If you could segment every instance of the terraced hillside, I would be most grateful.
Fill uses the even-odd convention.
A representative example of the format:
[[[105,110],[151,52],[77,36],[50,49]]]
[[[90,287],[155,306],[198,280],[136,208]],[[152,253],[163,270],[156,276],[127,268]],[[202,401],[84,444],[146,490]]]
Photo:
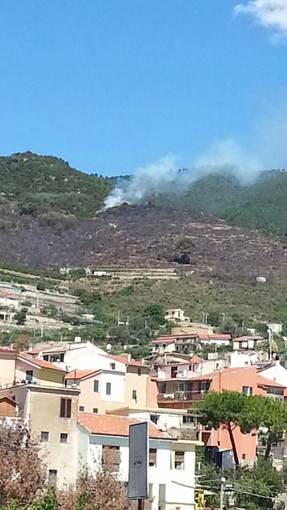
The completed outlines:
[[[64,266],[86,267],[121,266],[136,268],[145,267],[160,268],[172,267],[182,271],[194,273],[206,279],[215,279],[254,283],[257,276],[264,276],[270,281],[279,280],[287,276],[287,251],[282,243],[273,241],[249,230],[231,226],[222,221],[211,216],[193,215],[185,211],[179,211],[153,206],[123,206],[98,214],[92,219],[77,219],[70,225],[64,227],[59,224],[41,224],[35,219],[20,218],[16,229],[0,229],[0,261],[26,265],[31,267],[58,268]],[[182,265],[174,261],[178,243],[187,237],[192,243],[189,265]]]

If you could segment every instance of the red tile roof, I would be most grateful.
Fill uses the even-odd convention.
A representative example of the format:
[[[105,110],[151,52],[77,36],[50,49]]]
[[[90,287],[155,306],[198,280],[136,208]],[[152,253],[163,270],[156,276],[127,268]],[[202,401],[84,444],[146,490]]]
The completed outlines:
[[[208,334],[202,334],[198,335],[198,338],[201,339],[212,339],[225,340],[229,340],[231,339],[231,335],[229,334],[218,334],[214,333],[210,334],[206,333]]]
[[[32,357],[22,353],[17,356],[19,359],[37,366],[40,368],[49,369],[66,373],[66,370],[65,370],[54,364],[49,362]]]
[[[18,300],[18,296],[17,295],[5,290],[1,289],[0,292],[0,296],[6,297],[13,300]]]
[[[169,335],[170,336],[162,336],[156,339],[151,342],[153,344],[163,344],[174,343],[176,338],[177,337],[173,336]]]
[[[77,370],[77,369],[70,372],[65,376],[65,380],[83,379],[84,378],[91,376],[100,372],[100,370]]]
[[[123,416],[109,415],[98,415],[86,413],[78,413],[78,423],[83,426],[86,430],[92,434],[103,435],[122,436],[127,437],[129,434],[129,426],[140,422],[139,420],[131,419],[127,417]],[[168,434],[159,430],[153,423],[149,423],[149,437],[155,439],[167,439],[171,437]]]
[[[128,366],[132,366],[139,367],[148,368],[148,366],[143,364],[140,362],[134,359],[128,360],[128,358],[123,357],[115,355],[109,354],[108,357],[109,358],[115,361],[117,361],[123,363]]]
[[[8,346],[0,346],[0,351],[7,352],[16,353],[16,349],[15,351],[12,347]]]
[[[251,335],[248,335],[239,337],[233,339],[233,342],[241,342],[251,340],[263,340],[265,339],[261,336]]]
[[[283,389],[287,387],[285,386],[280,384],[275,381],[273,381],[267,378],[260,375],[258,375],[257,378],[257,384],[260,385],[268,386],[273,387],[281,388]]]

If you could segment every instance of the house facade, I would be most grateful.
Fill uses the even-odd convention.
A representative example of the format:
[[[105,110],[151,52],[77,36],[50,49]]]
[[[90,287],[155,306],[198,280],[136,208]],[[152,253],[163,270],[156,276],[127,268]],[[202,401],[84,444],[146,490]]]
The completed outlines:
[[[18,420],[20,424],[24,422],[27,423],[32,436],[40,444],[40,454],[47,467],[47,479],[59,487],[75,483],[77,476],[78,441],[77,422],[79,389],[50,387],[33,385],[19,385],[0,391],[0,402],[4,402],[7,412],[11,417],[14,401],[15,409],[13,420]],[[6,420],[10,418],[5,416]]]
[[[150,389],[149,370],[147,366],[133,360],[116,356],[108,355],[104,357],[104,364],[110,368],[103,368],[96,370],[75,370],[66,375],[65,380],[66,387],[72,387],[76,385],[81,390],[79,402],[79,411],[88,413],[103,414],[108,410],[123,406],[145,407],[150,397]]]
[[[162,408],[183,409],[196,409],[196,403],[202,400],[208,391],[215,391],[220,393],[224,390],[235,391],[248,395],[266,395],[268,396],[284,392],[284,388],[268,389],[265,382],[259,379],[256,366],[251,366],[242,368],[227,368],[204,375],[189,377],[179,377],[167,379],[157,379],[158,391],[158,406]],[[234,435],[240,463],[249,465],[253,464],[256,458],[256,450],[257,436],[256,431],[243,435],[237,426],[234,430]],[[228,431],[222,426],[217,430],[202,430],[202,438],[207,448],[218,453],[227,451],[231,452],[232,448]]]
[[[195,461],[195,447],[203,444],[198,441],[175,441],[167,434],[158,430],[155,425],[149,424],[149,460],[148,475],[149,491],[152,510],[164,509],[169,510],[174,510],[175,506],[181,510],[187,510],[194,509]],[[140,422],[121,416],[101,416],[82,414],[79,418],[79,449],[82,453],[82,459],[79,465],[79,471],[82,465],[87,465],[94,473],[104,464],[109,452],[115,454],[114,471],[120,480],[126,483],[128,479],[129,451],[128,443],[129,425]]]
[[[30,384],[46,386],[64,387],[66,371],[56,365],[40,359],[36,359],[24,354],[18,354],[16,358],[15,381],[16,384]]]
[[[13,385],[15,380],[16,374],[16,356],[17,354],[15,350],[9,347],[0,346],[0,389]]]

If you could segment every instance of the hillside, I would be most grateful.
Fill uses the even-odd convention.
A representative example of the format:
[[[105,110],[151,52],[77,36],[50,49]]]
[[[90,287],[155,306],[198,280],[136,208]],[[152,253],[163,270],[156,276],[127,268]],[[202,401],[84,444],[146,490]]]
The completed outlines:
[[[56,212],[81,217],[88,217],[94,214],[103,204],[103,200],[111,188],[113,182],[109,179],[83,173],[71,168],[68,163],[61,159],[49,156],[41,156],[28,152],[14,154],[8,157],[0,157],[0,209],[1,215],[10,213],[16,216],[28,216],[37,217],[44,213]]]
[[[155,198],[155,203],[168,203],[176,208],[184,208],[194,213],[202,212],[222,218],[232,225],[237,225],[259,230],[266,235],[279,238],[285,242],[287,234],[287,203],[286,199],[287,189],[287,171],[271,171],[264,173],[252,186],[242,186],[234,178],[219,176],[209,176],[201,179],[183,194],[178,195],[162,196]]]
[[[287,266],[286,252],[282,244],[267,239],[254,232],[227,225],[224,221],[208,216],[191,214],[184,210],[178,210],[149,206],[123,206],[96,215],[93,219],[77,219],[70,223],[64,224],[55,217],[53,221],[51,215],[46,223],[38,219],[22,217],[17,221],[17,227],[13,230],[5,228],[0,230],[0,261],[33,267],[56,268],[63,266],[92,266],[161,267],[172,267],[183,268],[182,264],[175,262],[178,243],[186,238],[191,240],[189,265],[184,268],[193,271],[205,278],[216,278],[241,282],[254,282],[255,276],[265,276],[272,280],[285,277]]]

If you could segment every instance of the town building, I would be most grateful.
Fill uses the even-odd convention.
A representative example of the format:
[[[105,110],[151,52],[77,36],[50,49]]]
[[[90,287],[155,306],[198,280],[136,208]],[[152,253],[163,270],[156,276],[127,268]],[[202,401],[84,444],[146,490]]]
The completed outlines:
[[[104,414],[106,410],[121,406],[146,407],[149,397],[150,384],[149,371],[149,367],[137,361],[127,358],[111,355],[105,355],[103,361],[102,365],[107,365],[108,361],[108,368],[101,368],[94,370],[74,370],[65,376],[65,383],[67,387],[72,387],[76,385],[81,391],[79,402],[79,410],[82,412]]]
[[[172,308],[173,309],[167,309],[165,312],[165,320],[169,322],[176,323],[184,323],[189,324],[190,322],[190,318],[186,316],[185,317],[185,312],[181,309],[180,308],[176,309]]]
[[[261,395],[283,399],[285,390],[285,386],[264,378],[261,371],[258,375],[257,366],[253,365],[252,366],[235,368],[227,368],[203,375],[194,374],[190,371],[184,374],[180,373],[172,374],[167,378],[157,377],[156,380],[158,387],[158,406],[161,408],[182,409],[186,409],[191,411],[196,410],[196,403],[202,400],[208,391],[222,392],[223,390],[236,391],[248,395]],[[202,430],[202,438],[212,457],[217,456],[222,452],[231,452],[232,448],[227,430],[221,427],[217,430]],[[256,432],[249,434],[242,434],[237,426],[234,430],[234,435],[240,462],[243,464],[253,464],[256,457],[256,447],[257,437]]]
[[[149,459],[148,474],[149,492],[152,510],[157,510],[161,508],[167,510],[172,510],[176,507],[181,510],[189,510],[194,509],[195,463],[195,447],[203,444],[199,441],[185,441],[175,440],[166,433],[158,430],[156,425],[149,423]],[[79,467],[86,465],[95,473],[106,462],[112,452],[113,458],[113,471],[123,483],[127,483],[128,479],[129,453],[129,446],[128,442],[129,426],[139,422],[123,416],[79,414],[79,450],[82,456]]]
[[[17,311],[19,307],[19,295],[14,292],[10,291],[12,290],[0,288],[0,308],[9,308]]]
[[[0,390],[0,407],[3,421],[5,408],[5,419],[12,423],[27,424],[32,437],[40,444],[40,454],[47,467],[47,479],[52,483],[56,483],[58,487],[74,484],[77,478],[78,440],[77,422],[79,389],[70,388],[35,385],[19,385]]]
[[[48,386],[60,387],[64,387],[66,371],[60,367],[52,363],[23,354],[18,354],[16,357],[15,384],[24,384]]]
[[[264,341],[263,337],[255,335],[247,335],[235,338],[234,338],[232,342],[234,351],[238,350],[245,351],[252,350],[256,349],[257,346]]]
[[[8,386],[12,386],[14,383],[16,375],[15,370],[16,372],[16,358],[17,352],[13,348],[9,347],[1,346],[0,349],[0,389]]]

